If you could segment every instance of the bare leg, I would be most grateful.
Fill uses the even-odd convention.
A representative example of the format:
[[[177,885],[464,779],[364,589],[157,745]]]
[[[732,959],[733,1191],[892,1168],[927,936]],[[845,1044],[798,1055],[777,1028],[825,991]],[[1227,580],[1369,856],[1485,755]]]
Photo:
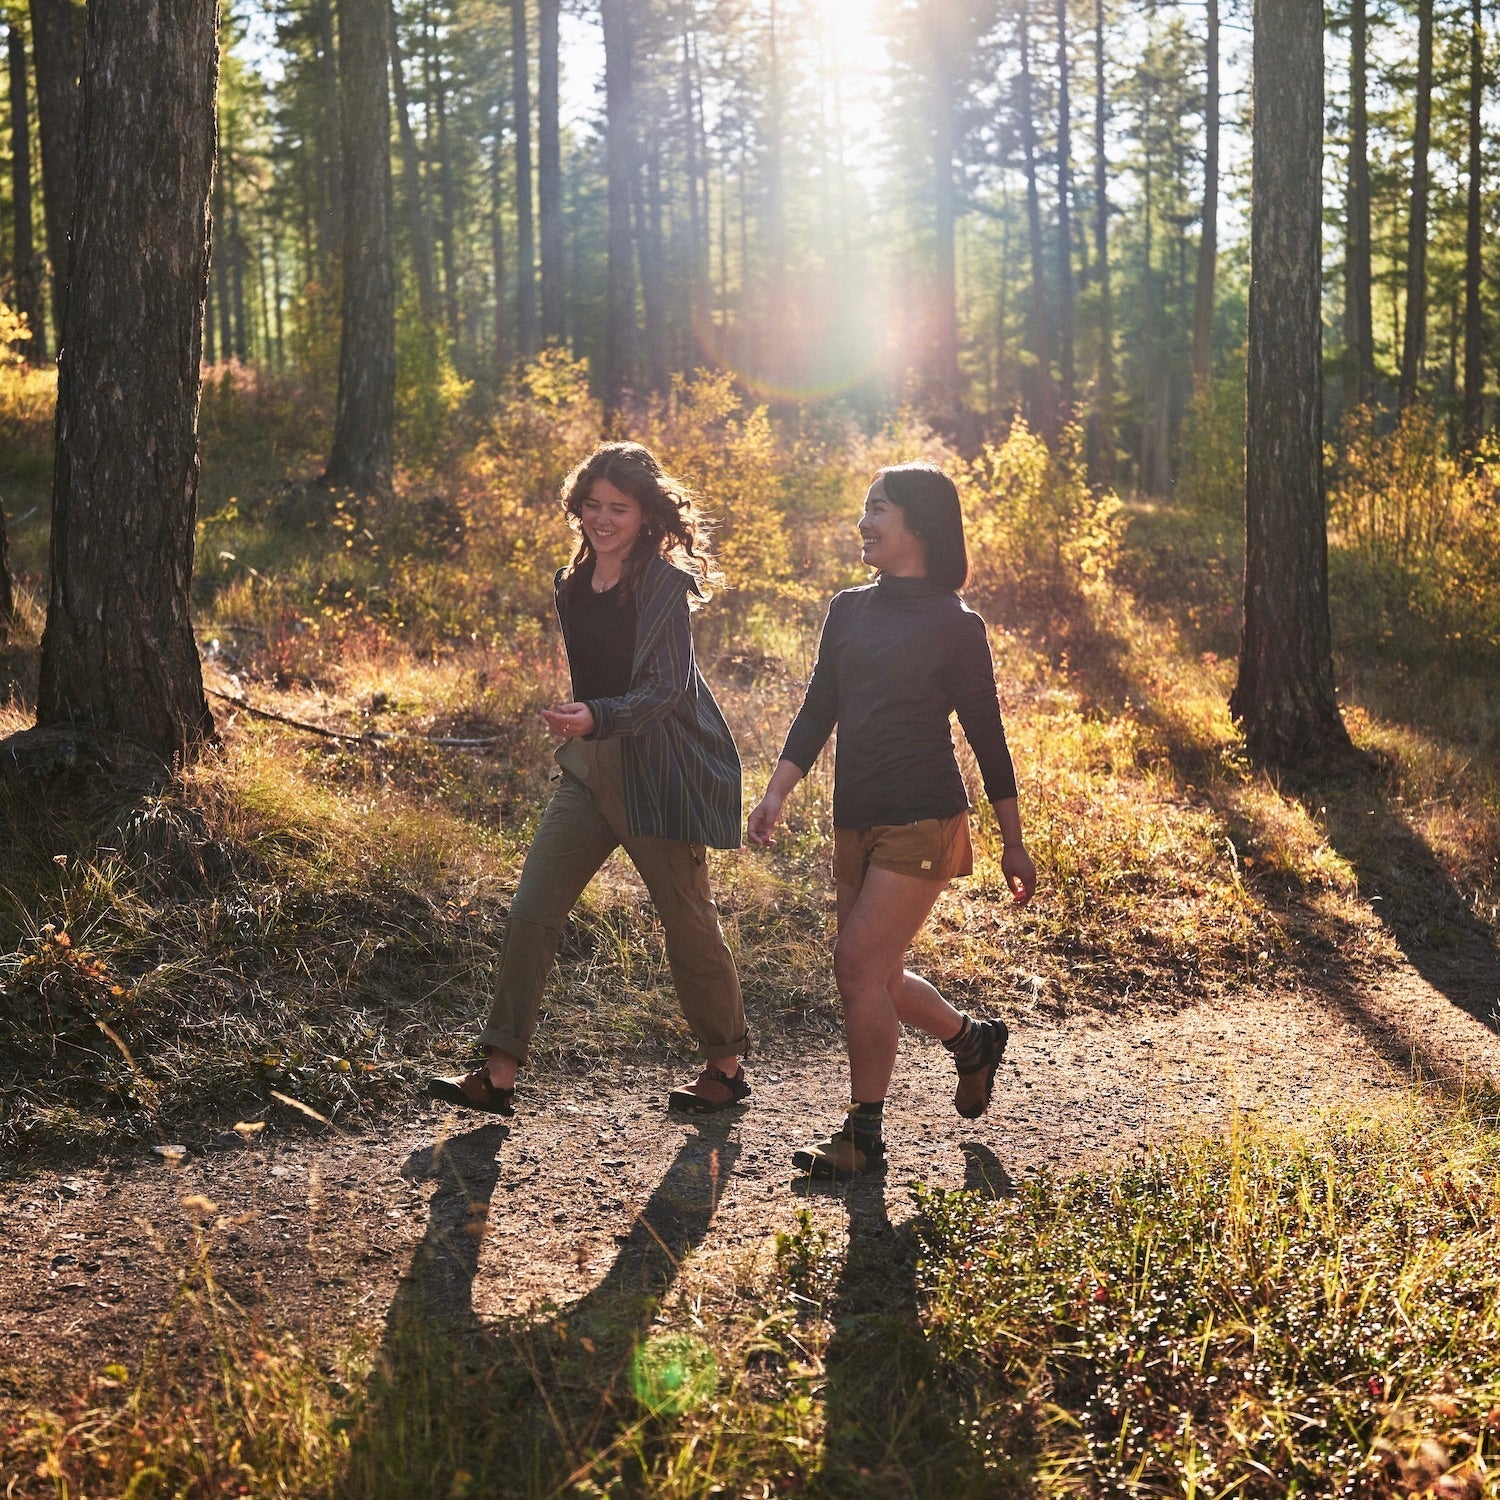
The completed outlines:
[[[940,1041],[950,1041],[961,1029],[963,1016],[930,982],[910,970],[903,970],[892,980],[891,993],[898,1017],[903,1024],[924,1032]]]
[[[846,1039],[850,1060],[851,1098],[870,1104],[884,1099],[893,1070],[901,1021],[905,1019],[934,1035],[952,1035],[962,1020],[930,985],[903,970],[904,955],[946,884],[871,868],[858,892],[842,882],[837,887],[839,934],[834,957],[834,972],[844,1011]]]

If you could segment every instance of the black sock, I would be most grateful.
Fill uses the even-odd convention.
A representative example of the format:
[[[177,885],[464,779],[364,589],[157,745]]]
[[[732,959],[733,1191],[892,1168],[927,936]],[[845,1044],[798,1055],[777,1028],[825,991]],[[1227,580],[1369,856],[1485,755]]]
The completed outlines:
[[[943,1046],[953,1054],[956,1062],[960,1064],[970,1061],[977,1056],[982,1047],[984,1034],[982,1028],[965,1012],[959,1031],[951,1038],[943,1042]]]
[[[847,1117],[847,1127],[856,1143],[862,1148],[882,1140],[884,1100],[871,1103],[852,1102]]]

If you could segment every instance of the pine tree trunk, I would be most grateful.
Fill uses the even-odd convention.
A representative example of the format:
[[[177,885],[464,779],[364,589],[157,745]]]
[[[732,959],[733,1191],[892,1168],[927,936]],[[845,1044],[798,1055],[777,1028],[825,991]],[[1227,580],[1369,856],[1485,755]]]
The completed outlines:
[[[605,347],[602,392],[607,410],[617,410],[636,375],[636,285],[631,207],[635,162],[631,0],[601,0],[605,57],[606,159],[608,197],[608,254]]]
[[[74,255],[61,341],[52,512],[49,607],[41,654],[38,726],[76,724],[141,743],[167,761],[188,757],[213,733],[189,611],[199,467],[196,434],[218,63],[218,0],[112,0],[89,7],[72,234]]]
[[[1194,293],[1193,374],[1195,391],[1205,389],[1212,375],[1213,351],[1212,345],[1217,253],[1217,211],[1219,187],[1219,129],[1220,125],[1219,24],[1218,0],[1206,0],[1206,67],[1204,189]]]
[[[1469,63],[1468,164],[1465,280],[1463,436],[1466,449],[1474,449],[1484,429],[1483,398],[1484,369],[1481,291],[1482,285],[1483,212],[1482,207],[1483,133],[1482,113],[1484,72],[1482,0],[1472,0]]]
[[[66,293],[69,253],[69,235],[75,186],[80,74],[84,9],[70,0],[31,0],[30,9],[37,88],[37,111],[42,163],[42,182],[48,258],[51,264],[52,311],[54,326],[60,339]]]
[[[436,169],[440,209],[439,241],[442,264],[445,318],[450,339],[456,346],[460,331],[459,282],[457,267],[457,212],[452,155],[448,127],[448,98],[443,69],[443,59],[439,56],[430,58],[428,77],[430,82],[429,99],[433,118],[438,159]]]
[[[410,118],[409,101],[401,55],[394,0],[390,0],[388,9],[392,84],[400,147],[403,184],[410,238],[414,276],[417,287],[419,315],[426,330],[433,331],[437,328],[438,312],[432,250],[432,239],[421,178],[420,158]]]
[[[1095,273],[1099,285],[1098,340],[1095,386],[1091,408],[1087,466],[1092,484],[1106,487],[1114,482],[1115,441],[1113,419],[1114,386],[1113,335],[1108,237],[1109,215],[1107,141],[1108,101],[1105,67],[1105,25],[1104,0],[1095,0],[1095,26],[1094,203]]]
[[[503,99],[496,104],[490,172],[491,200],[491,255],[494,296],[494,346],[493,367],[496,389],[503,388],[509,371],[510,361],[506,289],[507,285],[504,224],[503,134],[504,103]]]
[[[13,585],[9,562],[7,526],[3,501],[0,501],[0,645],[8,641],[10,628],[15,619],[15,609]]]
[[[1030,64],[1028,0],[1024,0],[1019,12],[1020,68],[1020,88],[1019,107],[1026,186],[1026,206],[1032,275],[1031,312],[1033,347],[1037,362],[1033,424],[1050,447],[1055,443],[1057,433],[1052,371],[1052,353],[1047,313],[1043,247]]]
[[[707,299],[707,268],[706,195],[700,191],[700,175],[701,171],[696,91],[694,86],[690,12],[685,11],[681,48],[681,62],[679,82],[680,106],[685,124],[685,170],[688,201],[688,263],[691,275],[689,317],[696,320]]]
[[[644,318],[645,347],[650,386],[658,394],[665,394],[670,387],[671,375],[667,319],[667,297],[665,255],[661,221],[662,212],[658,150],[654,148],[650,158],[641,164],[635,178],[634,215]]]
[[[1406,280],[1406,311],[1399,395],[1402,406],[1414,399],[1419,389],[1426,342],[1427,312],[1426,258],[1427,249],[1429,190],[1429,157],[1433,71],[1433,0],[1419,0],[1418,67]]]
[[[541,335],[544,342],[561,344],[565,336],[565,231],[559,107],[559,22],[560,0],[538,0],[538,191],[541,298]]]
[[[787,209],[783,129],[786,96],[785,75],[779,51],[777,0],[769,0],[767,107],[763,143],[763,177],[765,280],[761,292],[760,321],[763,333],[756,367],[776,385],[785,385],[789,379],[785,350],[786,341],[788,248]]]
[[[234,357],[243,364],[248,360],[247,326],[244,291],[244,242],[241,229],[239,205],[233,168],[233,143],[231,139],[229,149],[219,155],[228,209],[228,222],[219,226],[226,275],[230,291]]]
[[[952,42],[936,16],[931,27],[934,40],[930,87],[932,138],[934,155],[932,181],[934,248],[932,320],[932,391],[941,422],[952,423],[958,418],[960,402],[957,253],[958,187],[955,162],[957,148],[955,111],[957,106],[953,81]]]
[[[225,228],[228,216],[225,210],[225,178],[222,172],[216,171],[212,193],[212,222],[219,232],[211,246],[211,279],[214,307],[217,314],[218,358],[224,361],[230,360],[234,353],[232,305],[229,283],[228,250]],[[223,159],[216,140],[215,153],[217,162]]]
[[[1367,63],[1368,31],[1366,0],[1351,0],[1350,23],[1350,136],[1347,189],[1346,260],[1346,282],[1347,406],[1352,407],[1370,400],[1375,385],[1373,339],[1371,220],[1368,154]]]
[[[386,496],[392,489],[395,374],[395,308],[391,237],[390,106],[388,80],[386,0],[340,0],[340,111],[344,145],[342,295],[337,412],[325,482],[367,495]]]
[[[14,310],[27,316],[29,335],[19,344],[18,352],[31,363],[45,358],[47,343],[42,301],[42,270],[35,253],[32,218],[28,61],[21,26],[16,20],[8,27],[8,59],[11,118],[13,249],[13,282],[12,299]]]
[[[1328,605],[1326,521],[1321,462],[1321,156],[1323,113],[1323,14],[1320,0],[1256,0],[1254,11],[1251,272],[1247,351],[1246,548],[1243,634],[1231,712],[1243,728],[1251,754],[1264,763],[1301,764],[1348,742],[1335,698]]]
[[[1059,241],[1057,260],[1059,292],[1059,351],[1062,406],[1066,420],[1071,420],[1075,403],[1074,294],[1072,216],[1070,78],[1067,36],[1067,0],[1057,0],[1058,132],[1058,219]]]
[[[537,311],[532,183],[529,65],[526,0],[511,0],[513,89],[516,166],[515,197],[517,228],[517,249],[516,286],[517,304],[516,327],[521,359],[530,359],[537,349]]]
[[[321,107],[319,111],[318,226],[319,275],[326,287],[334,285],[333,279],[340,250],[343,219],[342,133],[338,51],[335,39],[334,0],[314,0],[313,15],[318,52],[318,74]]]

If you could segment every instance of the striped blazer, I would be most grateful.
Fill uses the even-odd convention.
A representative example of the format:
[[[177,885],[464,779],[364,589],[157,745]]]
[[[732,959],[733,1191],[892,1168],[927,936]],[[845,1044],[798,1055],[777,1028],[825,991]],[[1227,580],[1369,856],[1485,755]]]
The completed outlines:
[[[620,738],[627,824],[632,837],[661,837],[720,848],[737,848],[741,841],[741,764],[731,732],[695,661],[687,595],[702,595],[696,578],[657,556],[645,565],[637,586],[637,629],[629,691],[624,696],[589,701],[596,727],[590,738]],[[567,591],[562,587],[565,570],[559,570],[554,582],[556,609],[566,638]]]

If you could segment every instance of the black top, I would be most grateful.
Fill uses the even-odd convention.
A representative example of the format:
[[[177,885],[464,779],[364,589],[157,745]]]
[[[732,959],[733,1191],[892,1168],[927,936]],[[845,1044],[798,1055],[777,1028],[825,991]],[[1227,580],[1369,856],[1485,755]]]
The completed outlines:
[[[874,584],[843,591],[832,599],[804,702],[788,734],[781,757],[808,771],[837,723],[833,821],[841,829],[951,817],[968,808],[969,800],[954,752],[949,718],[955,710],[978,763],[989,799],[996,802],[1017,795],[1014,770],[1003,727],[985,624],[956,594],[924,579],[881,576]]]
[[[598,593],[592,587],[593,567],[589,564],[567,581],[568,606],[563,615],[564,636],[571,673],[574,702],[622,697],[630,690],[638,617],[634,600],[623,600],[619,584]]]

